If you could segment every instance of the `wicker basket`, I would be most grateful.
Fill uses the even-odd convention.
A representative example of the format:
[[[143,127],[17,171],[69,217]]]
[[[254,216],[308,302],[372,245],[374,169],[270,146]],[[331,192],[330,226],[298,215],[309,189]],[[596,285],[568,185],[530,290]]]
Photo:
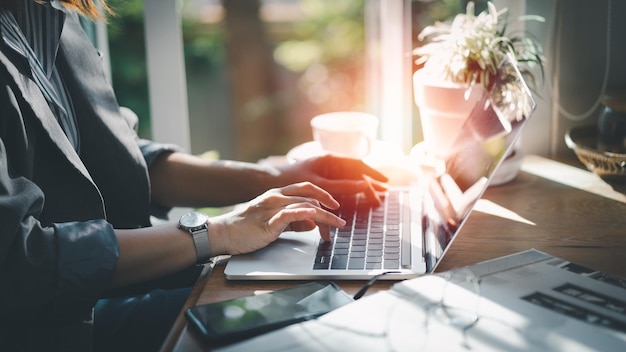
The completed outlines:
[[[591,171],[602,177],[618,177],[616,178],[626,177],[626,154],[607,152],[597,150],[597,126],[584,126],[570,129],[565,136],[565,141],[568,147],[574,151],[580,161]]]

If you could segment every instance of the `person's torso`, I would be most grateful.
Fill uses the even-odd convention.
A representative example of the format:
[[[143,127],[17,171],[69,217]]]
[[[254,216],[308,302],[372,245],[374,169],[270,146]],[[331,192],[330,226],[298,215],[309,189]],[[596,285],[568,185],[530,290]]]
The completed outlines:
[[[45,207],[40,219],[44,225],[55,222],[82,221],[97,218],[105,218],[117,227],[136,227],[149,225],[149,184],[145,163],[136,143],[134,132],[120,115],[119,108],[111,87],[101,66],[101,60],[82,30],[76,16],[68,16],[62,34],[56,63],[72,103],[80,145],[76,151],[75,144],[71,143],[41,88],[37,83],[27,60],[2,42],[0,61],[5,69],[1,72],[3,105],[0,109],[0,134],[8,159],[8,167],[15,177],[26,177],[38,185],[45,195]]]

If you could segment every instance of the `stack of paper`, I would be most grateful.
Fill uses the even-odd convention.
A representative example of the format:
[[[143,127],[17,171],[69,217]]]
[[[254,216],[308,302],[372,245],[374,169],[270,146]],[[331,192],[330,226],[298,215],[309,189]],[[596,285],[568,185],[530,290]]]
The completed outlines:
[[[587,268],[535,250],[531,250],[466,267],[457,271],[425,276],[397,283],[390,290],[372,294],[316,319],[295,325],[223,348],[218,351],[468,351],[611,351],[626,350],[626,280]]]

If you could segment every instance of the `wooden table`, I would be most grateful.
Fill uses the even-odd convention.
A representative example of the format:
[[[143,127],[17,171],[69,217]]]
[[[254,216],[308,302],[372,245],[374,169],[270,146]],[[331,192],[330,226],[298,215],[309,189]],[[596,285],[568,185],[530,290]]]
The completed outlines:
[[[505,185],[489,187],[436,271],[444,271],[532,248],[537,249],[567,260],[626,278],[626,184],[607,183],[595,175],[579,168],[529,155],[524,161],[522,171],[515,180]],[[188,307],[252,294],[265,290],[273,290],[302,283],[295,281],[257,281],[239,282],[226,280],[223,274],[224,264],[222,260],[213,267],[207,267],[197,282],[183,310]],[[162,351],[200,351],[210,349],[188,326],[181,312],[163,346]],[[365,282],[338,281],[339,286],[349,293],[354,294]],[[377,282],[368,292],[390,288],[391,282]]]

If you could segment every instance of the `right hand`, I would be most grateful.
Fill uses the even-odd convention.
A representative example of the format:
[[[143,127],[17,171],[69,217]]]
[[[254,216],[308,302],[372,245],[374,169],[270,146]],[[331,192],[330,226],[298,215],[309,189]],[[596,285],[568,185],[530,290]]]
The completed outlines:
[[[361,160],[328,154],[318,157],[314,157],[291,164],[286,165],[279,168],[283,177],[287,179],[291,182],[309,181],[323,188],[331,194],[336,196],[363,193],[368,201],[373,205],[379,205],[381,201],[377,194],[377,192],[386,190],[388,180],[386,176],[369,166]]]

